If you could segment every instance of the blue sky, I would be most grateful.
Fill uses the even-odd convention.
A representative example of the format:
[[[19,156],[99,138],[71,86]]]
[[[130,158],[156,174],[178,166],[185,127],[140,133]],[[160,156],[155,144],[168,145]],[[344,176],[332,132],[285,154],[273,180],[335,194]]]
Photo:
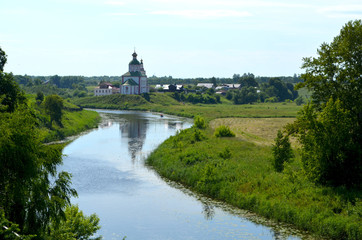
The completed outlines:
[[[317,48],[324,42],[331,42],[347,21],[362,18],[362,0],[320,0],[288,1],[284,0],[274,1],[258,0],[254,1],[234,0],[30,0],[0,0],[0,45],[8,56],[8,63],[4,70],[15,74],[46,75],[120,76],[128,70],[128,65],[135,46],[138,57],[143,59],[147,75],[182,77],[186,78],[205,77],[231,77],[235,73],[251,72],[258,76],[284,76],[302,73],[301,66],[303,57],[315,56]]]

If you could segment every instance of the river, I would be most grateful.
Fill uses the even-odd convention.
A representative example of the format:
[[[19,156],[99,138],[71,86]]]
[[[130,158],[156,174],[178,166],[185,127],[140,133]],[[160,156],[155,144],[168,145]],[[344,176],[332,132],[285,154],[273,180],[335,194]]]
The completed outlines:
[[[72,199],[72,204],[78,204],[81,210],[87,215],[95,213],[99,216],[101,228],[98,232],[105,240],[112,239],[122,239],[125,235],[127,240],[138,240],[195,239],[199,240],[206,239],[305,239],[309,238],[287,227],[278,225],[249,213],[195,194],[179,185],[161,178],[155,171],[145,166],[144,160],[157,146],[170,136],[176,134],[177,131],[192,126],[190,120],[172,116],[142,112],[97,110],[102,117],[102,121],[98,128],[87,132],[79,136],[64,149],[63,165],[58,169],[67,171],[72,174],[72,186],[77,190],[79,197]]]

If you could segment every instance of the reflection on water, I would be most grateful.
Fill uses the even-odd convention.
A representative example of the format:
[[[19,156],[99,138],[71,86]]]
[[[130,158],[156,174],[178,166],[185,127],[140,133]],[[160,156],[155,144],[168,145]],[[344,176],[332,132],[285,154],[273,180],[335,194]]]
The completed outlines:
[[[101,220],[101,227],[100,233],[106,239],[121,239],[127,235],[127,240],[138,239],[263,239],[301,239],[291,235],[291,230],[241,210],[196,194],[176,183],[161,178],[151,169],[145,167],[144,162],[145,157],[167,138],[178,130],[192,126],[190,121],[170,116],[161,117],[155,114],[140,112],[118,111],[105,111],[100,111],[103,120],[98,129],[81,136],[70,144],[64,150],[64,164],[60,170],[65,170],[73,174],[73,187],[78,190],[79,198],[71,200],[76,204],[87,214],[97,213]]]
[[[211,204],[205,202],[201,202],[203,203],[203,213],[206,220],[212,220],[215,214],[214,206]]]
[[[141,152],[146,137],[146,133],[148,124],[148,120],[143,118],[134,118],[122,124],[120,124],[120,129],[122,138],[128,141],[128,150],[132,160],[134,161],[136,157],[137,153]]]

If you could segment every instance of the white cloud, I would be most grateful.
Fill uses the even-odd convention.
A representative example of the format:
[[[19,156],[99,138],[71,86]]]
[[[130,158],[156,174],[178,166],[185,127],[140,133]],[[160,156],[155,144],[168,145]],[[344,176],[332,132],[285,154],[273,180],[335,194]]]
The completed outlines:
[[[244,11],[226,10],[167,10],[165,11],[156,11],[150,12],[150,14],[159,15],[166,15],[179,16],[189,18],[202,18],[200,19],[208,18],[212,18],[233,17],[245,17],[252,16],[252,14],[248,12]]]

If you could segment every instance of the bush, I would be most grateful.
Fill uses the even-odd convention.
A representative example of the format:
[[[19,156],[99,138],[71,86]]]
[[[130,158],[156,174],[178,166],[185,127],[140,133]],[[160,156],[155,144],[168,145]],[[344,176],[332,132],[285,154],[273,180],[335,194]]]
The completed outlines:
[[[230,159],[232,155],[230,150],[229,147],[225,147],[225,149],[221,152],[219,154],[220,157],[225,160],[228,159]]]
[[[194,126],[197,128],[201,129],[205,129],[206,127],[206,123],[205,119],[200,116],[196,116],[194,119]]]
[[[235,133],[232,132],[228,126],[227,126],[222,125],[217,128],[216,129],[214,135],[217,137],[235,137]]]

